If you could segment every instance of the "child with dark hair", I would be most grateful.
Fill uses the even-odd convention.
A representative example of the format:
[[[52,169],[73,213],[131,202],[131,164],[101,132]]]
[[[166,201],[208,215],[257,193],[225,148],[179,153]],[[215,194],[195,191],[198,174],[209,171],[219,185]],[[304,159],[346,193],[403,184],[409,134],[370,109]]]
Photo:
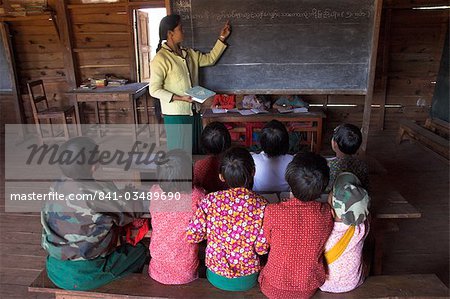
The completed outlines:
[[[330,168],[330,180],[325,192],[328,193],[330,192],[337,176],[342,172],[350,172],[356,175],[361,182],[363,188],[369,191],[369,179],[368,168],[365,162],[359,159],[355,155],[359,149],[362,142],[362,135],[360,129],[356,126],[352,124],[342,124],[335,128],[331,142],[333,151],[336,153],[336,157],[328,160],[328,165]]]
[[[276,120],[272,120],[265,125],[261,132],[260,139],[260,143],[262,150],[260,154],[252,154],[255,164],[256,170],[253,189],[255,191],[277,191],[281,192],[285,191],[289,191],[289,186],[284,177],[287,165],[292,161],[293,156],[288,154],[289,146],[289,135],[285,126],[280,122]]]
[[[153,185],[150,191],[152,198],[150,208],[152,228],[152,234],[149,248],[151,256],[148,272],[151,278],[163,284],[186,284],[198,278],[197,268],[199,264],[198,255],[198,245],[186,242],[185,230],[197,207],[198,203],[204,194],[202,190],[196,188],[192,189],[191,179],[192,175],[192,163],[190,157],[182,150],[172,150],[167,153],[167,162],[157,167],[157,173],[159,185]]]
[[[206,158],[196,161],[194,165],[194,176],[193,181],[194,185],[205,189],[207,193],[226,189],[227,185],[219,179],[219,168],[222,155],[231,145],[231,137],[229,132],[223,123],[217,122],[211,122],[204,129],[201,136],[201,144],[204,150],[208,155]]]
[[[43,226],[42,241],[42,246],[47,252],[46,270],[51,281],[60,288],[72,290],[89,290],[97,288],[110,282],[142,269],[146,256],[147,249],[141,242],[134,246],[127,244],[118,247],[119,228],[123,227],[142,215],[145,208],[140,201],[126,202],[119,200],[100,200],[94,195],[101,194],[107,195],[115,194],[119,197],[120,190],[111,182],[94,180],[93,176],[98,158],[98,146],[93,140],[87,137],[77,137],[69,140],[59,147],[59,156],[72,157],[59,164],[60,168],[64,175],[62,179],[55,183],[51,191],[63,194],[68,198],[73,195],[90,197],[94,200],[87,200],[48,202],[44,205],[41,215],[41,222]]]
[[[267,203],[264,198],[251,191],[255,169],[253,160],[249,152],[243,148],[231,148],[225,154],[220,167],[220,177],[229,185],[230,189],[211,193],[205,196],[190,223],[188,227],[187,236],[189,242],[197,243],[207,239],[206,257],[207,277],[211,284],[220,289],[231,291],[244,291],[250,289],[256,284],[260,266],[258,255],[267,253],[266,241],[262,233],[262,225],[265,207]]]
[[[286,179],[292,191],[291,197],[277,204],[272,204],[266,207],[263,229],[265,238],[270,248],[267,265],[262,270],[259,280],[262,292],[270,298],[310,298],[324,282],[326,275],[323,254],[324,246],[333,228],[333,222],[330,205],[316,201],[328,183],[329,171],[326,160],[319,155],[311,153],[298,153],[286,169]]]

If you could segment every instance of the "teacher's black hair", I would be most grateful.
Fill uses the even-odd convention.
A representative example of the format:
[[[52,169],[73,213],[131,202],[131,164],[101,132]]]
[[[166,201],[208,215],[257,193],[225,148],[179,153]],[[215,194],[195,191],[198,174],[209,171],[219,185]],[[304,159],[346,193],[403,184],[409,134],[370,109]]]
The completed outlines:
[[[181,19],[180,15],[175,14],[171,14],[161,19],[159,29],[159,41],[158,46],[156,52],[157,52],[161,49],[163,40],[167,40],[168,31],[173,31],[180,23]]]

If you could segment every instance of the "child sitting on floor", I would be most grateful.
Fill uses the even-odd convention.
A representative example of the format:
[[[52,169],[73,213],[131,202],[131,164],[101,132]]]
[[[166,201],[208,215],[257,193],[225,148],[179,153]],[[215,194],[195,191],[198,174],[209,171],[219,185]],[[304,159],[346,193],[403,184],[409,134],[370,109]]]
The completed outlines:
[[[243,148],[231,148],[224,155],[220,168],[220,176],[229,186],[228,190],[218,191],[205,196],[188,227],[187,234],[188,242],[197,243],[207,239],[206,257],[207,277],[211,284],[220,289],[231,291],[244,291],[253,287],[256,283],[260,267],[260,263],[257,254],[264,254],[268,252],[262,232],[262,225],[265,207],[267,203],[264,198],[251,191],[255,169],[253,160],[249,152]]]
[[[172,150],[167,153],[167,162],[157,167],[157,174],[160,184],[152,186],[150,192],[152,199],[150,206],[152,230],[151,242],[149,247],[151,256],[148,272],[151,278],[163,284],[186,284],[198,278],[197,268],[199,264],[198,253],[198,245],[188,243],[186,239],[185,230],[191,219],[204,192],[196,188],[192,189],[192,184],[190,180],[192,173],[191,158],[182,150]]]
[[[328,265],[328,275],[326,281],[320,288],[323,291],[335,293],[339,293],[351,291],[363,283],[367,271],[366,270],[362,258],[362,253],[364,242],[369,230],[367,218],[369,213],[368,208],[370,200],[366,190],[362,188],[359,180],[353,173],[343,172],[336,179],[332,192],[329,196],[329,201],[335,221],[333,230],[325,246],[325,258]]]
[[[285,178],[285,173],[287,165],[292,161],[293,156],[288,154],[289,146],[289,136],[286,127],[280,122],[276,120],[272,120],[265,125],[261,132],[260,141],[262,152],[258,154],[254,153],[252,154],[255,164],[256,170],[253,189],[255,191],[267,191],[280,192],[289,191],[289,186]]]
[[[102,193],[106,197],[114,194],[119,198],[120,191],[112,182],[98,181],[93,178],[93,173],[97,166],[94,161],[98,161],[98,146],[93,140],[87,137],[77,137],[69,140],[60,146],[59,150],[60,156],[76,157],[72,160],[66,159],[59,166],[64,175],[61,180],[55,183],[51,191],[63,194],[68,198],[73,195],[90,197],[94,200],[88,200],[47,202],[43,208],[41,215],[41,222],[43,226],[42,241],[42,246],[48,253],[46,264],[46,270],[51,281],[60,288],[71,290],[89,290],[97,288],[133,272],[140,271],[145,263],[147,249],[141,242],[134,246],[128,244],[117,246],[119,235],[119,228],[131,223],[134,219],[140,217],[148,206],[144,207],[141,201],[103,200],[99,199]]]
[[[269,298],[310,298],[325,281],[326,273],[323,254],[324,246],[333,228],[333,221],[330,206],[326,203],[321,203],[316,201],[328,183],[329,171],[326,160],[319,155],[311,153],[298,153],[289,164],[286,171],[286,179],[292,191],[292,197],[277,204],[271,204],[266,207],[263,229],[270,251],[267,264],[261,272],[259,280],[262,292]]]
[[[226,189],[227,185],[219,179],[219,168],[222,155],[231,145],[231,137],[229,132],[223,123],[217,122],[212,122],[205,127],[202,133],[201,139],[201,143],[204,150],[208,155],[206,158],[196,161],[194,167],[194,175],[193,182],[195,186],[205,189],[207,193]]]
[[[330,192],[337,176],[342,172],[350,172],[356,175],[361,182],[363,188],[369,191],[369,179],[368,168],[365,162],[359,159],[355,155],[359,149],[362,142],[362,135],[360,129],[354,125],[350,124],[342,124],[334,129],[332,140],[332,150],[336,153],[336,157],[328,160],[328,165],[330,168],[330,181],[325,191],[326,193]]]

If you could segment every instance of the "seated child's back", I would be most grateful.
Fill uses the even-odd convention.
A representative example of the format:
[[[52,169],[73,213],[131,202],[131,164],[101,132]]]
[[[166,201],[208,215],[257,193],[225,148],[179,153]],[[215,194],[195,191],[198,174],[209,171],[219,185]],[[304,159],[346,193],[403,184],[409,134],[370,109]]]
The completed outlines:
[[[329,195],[329,200],[335,220],[334,227],[325,247],[325,256],[328,266],[328,274],[326,282],[320,288],[322,291],[338,293],[351,291],[363,283],[366,273],[362,258],[362,253],[364,242],[369,230],[369,224],[367,219],[370,200],[366,190],[362,188],[359,179],[352,173],[343,172],[337,178],[333,187],[332,194]]]
[[[183,284],[188,283],[198,278],[197,268],[199,264],[198,255],[198,245],[187,243],[185,230],[204,193],[196,188],[192,189],[190,179],[192,175],[191,159],[186,153],[180,150],[172,150],[167,153],[167,162],[158,166],[157,170],[159,185],[152,186],[150,193],[152,200],[150,206],[152,229],[151,241],[149,246],[151,257],[148,272],[151,277],[162,284]]]
[[[363,188],[369,191],[369,179],[368,168],[365,162],[357,158],[355,155],[359,149],[362,142],[362,135],[359,128],[351,124],[343,124],[334,129],[332,140],[332,149],[336,152],[336,157],[328,160],[328,164],[330,168],[330,180],[326,189],[326,193],[330,192],[337,176],[342,172],[350,172],[356,175],[362,183]]]
[[[287,167],[286,178],[294,195],[278,204],[267,205],[263,227],[265,237],[270,247],[268,262],[261,272],[260,283],[262,292],[270,298],[307,298],[313,295],[320,286],[324,283],[326,274],[323,255],[324,246],[331,232],[333,225],[331,210],[328,204],[320,203],[315,200],[320,196],[328,182],[329,172],[326,161],[323,157],[312,153],[298,153]]]
[[[78,198],[92,198],[92,200],[72,200],[53,202],[48,202],[44,205],[41,215],[41,222],[43,226],[42,241],[42,246],[48,253],[46,267],[49,278],[60,288],[74,290],[90,290],[106,284],[127,274],[140,269],[144,264],[147,250],[143,244],[139,243],[135,246],[127,245],[117,246],[119,235],[119,227],[123,227],[142,215],[145,209],[141,202],[127,202],[120,200],[99,200],[100,193],[106,197],[114,195],[118,197],[120,190],[111,182],[98,181],[93,178],[93,173],[96,167],[95,163],[98,159],[98,147],[93,140],[87,137],[76,137],[65,142],[59,149],[60,153],[74,158],[72,162],[67,159],[59,165],[64,177],[53,186],[52,191],[65,195],[66,199],[74,195]]]
[[[288,154],[289,146],[289,136],[287,130],[283,124],[276,120],[272,120],[265,125],[261,132],[260,141],[262,152],[258,154],[254,153],[252,154],[255,164],[256,171],[255,173],[253,189],[255,191],[265,191],[284,192],[289,191],[289,186],[285,178],[285,173],[287,165],[292,161],[293,156]]]
[[[227,185],[219,179],[219,168],[222,156],[222,154],[231,146],[231,137],[229,132],[223,123],[217,122],[212,122],[205,127],[202,133],[201,140],[202,147],[208,156],[206,158],[196,161],[194,167],[194,175],[193,182],[195,186],[205,189],[207,193],[226,189]]]
[[[223,290],[242,291],[249,289],[255,285],[260,267],[259,260],[256,254],[265,254],[267,250],[262,232],[262,224],[265,208],[267,203],[265,199],[252,191],[254,168],[253,160],[249,152],[243,148],[231,148],[225,154],[221,164],[221,178],[225,180],[230,187],[228,190],[218,191],[205,196],[188,227],[188,242],[200,242],[206,239],[208,243],[206,250],[207,279],[215,286]]]

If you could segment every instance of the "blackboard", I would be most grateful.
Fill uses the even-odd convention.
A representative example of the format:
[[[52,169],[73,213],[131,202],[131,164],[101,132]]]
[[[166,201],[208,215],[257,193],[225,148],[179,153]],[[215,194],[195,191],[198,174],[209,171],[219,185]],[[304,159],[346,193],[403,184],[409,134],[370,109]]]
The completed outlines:
[[[2,42],[0,42],[0,92],[11,92],[12,90],[12,84],[11,77],[10,75],[8,62],[6,58],[6,55],[4,46]]]
[[[372,37],[375,20],[375,0],[193,0],[171,0],[172,12],[181,15],[185,38],[183,45],[205,52],[209,51],[218,37],[221,28],[228,19],[232,26],[232,34],[228,40],[229,46],[215,67],[202,68],[200,72],[200,84],[217,92],[265,94],[278,93],[366,94],[368,86],[369,64],[372,53]]]
[[[447,29],[446,38],[442,54],[442,58],[440,63],[440,67],[432,101],[432,108],[430,113],[433,118],[437,118],[447,122],[449,122],[449,88],[450,90],[449,81],[450,81],[449,76],[450,63],[449,62],[449,33]]]

